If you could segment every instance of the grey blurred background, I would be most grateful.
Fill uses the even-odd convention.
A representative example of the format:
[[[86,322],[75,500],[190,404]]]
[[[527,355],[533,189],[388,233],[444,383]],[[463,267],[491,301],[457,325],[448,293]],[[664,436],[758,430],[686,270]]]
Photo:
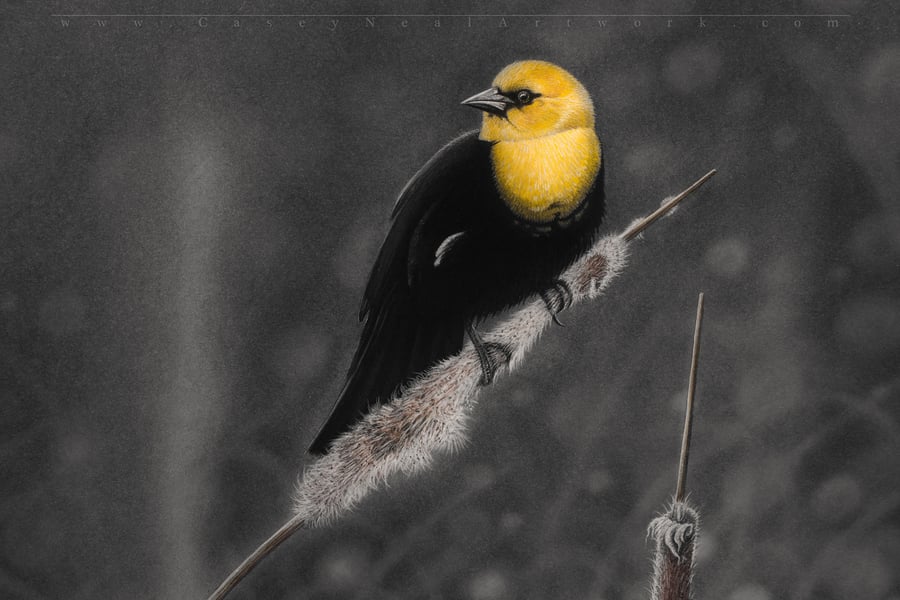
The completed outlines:
[[[900,154],[900,49],[897,18],[888,2],[782,2],[748,8],[735,3],[456,3],[54,2],[0,2],[0,453],[0,598],[202,598],[288,515],[290,492],[307,459],[305,449],[336,398],[360,329],[354,315],[394,198],[407,179],[447,140],[478,125],[478,115],[457,102],[487,87],[497,70],[517,58],[544,58],[569,68],[594,95],[605,153],[610,233],[714,167],[720,173],[678,212],[634,244],[630,266],[603,299],[562,315],[569,328],[553,328],[522,370],[482,393],[468,447],[423,476],[394,481],[333,527],[299,534],[259,567],[234,594],[235,598],[647,599],[651,559],[644,528],[672,494],[697,292],[707,292],[707,308],[689,489],[703,516],[696,597],[735,600],[900,598]],[[464,14],[499,16],[451,19],[378,17],[375,29],[346,16],[331,33],[328,19],[243,19],[144,18],[140,28],[130,19],[71,19],[68,28],[50,13]],[[604,29],[591,18],[545,18],[537,28],[527,13],[749,13],[848,13],[831,29],[824,17],[763,17],[681,19],[610,17]]]

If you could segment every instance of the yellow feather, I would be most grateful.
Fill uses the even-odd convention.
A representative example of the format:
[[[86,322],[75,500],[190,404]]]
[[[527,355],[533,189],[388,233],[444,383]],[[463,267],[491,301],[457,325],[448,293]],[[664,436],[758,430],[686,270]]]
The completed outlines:
[[[601,161],[600,143],[592,128],[579,128],[528,140],[495,143],[491,151],[495,179],[502,198],[516,215],[528,221],[544,223],[566,217],[579,206],[595,180]]]
[[[527,89],[535,95],[534,100],[526,105],[510,107],[503,117],[488,113],[484,114],[480,139],[492,142],[492,160],[495,179],[502,198],[518,217],[532,222],[545,223],[568,216],[579,206],[595,180],[601,161],[600,144],[595,132],[593,104],[587,91],[569,72],[548,62],[529,60],[514,63],[503,69],[494,80],[494,86],[503,93],[513,94],[518,90]]]

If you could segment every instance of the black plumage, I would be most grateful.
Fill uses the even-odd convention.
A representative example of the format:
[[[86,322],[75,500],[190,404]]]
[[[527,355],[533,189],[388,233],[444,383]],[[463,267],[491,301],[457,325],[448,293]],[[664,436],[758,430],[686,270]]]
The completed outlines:
[[[462,350],[467,326],[495,314],[553,286],[560,273],[591,246],[604,213],[603,165],[583,201],[567,218],[546,224],[521,221],[501,198],[492,172],[491,143],[479,140],[478,130],[462,135],[439,151],[410,181],[400,195],[392,213],[392,224],[368,279],[359,317],[364,321],[363,332],[337,404],[309,450],[315,454],[325,453],[333,440],[363,417],[374,405],[388,401],[397,390],[437,362]]]

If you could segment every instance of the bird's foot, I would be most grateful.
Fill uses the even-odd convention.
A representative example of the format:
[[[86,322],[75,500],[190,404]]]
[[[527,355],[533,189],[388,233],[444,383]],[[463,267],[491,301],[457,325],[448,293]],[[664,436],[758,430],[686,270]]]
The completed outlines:
[[[572,305],[573,301],[573,294],[570,287],[565,281],[559,280],[555,280],[550,287],[540,293],[540,296],[544,302],[554,322],[558,325],[563,326],[558,318],[558,314]]]
[[[487,342],[478,334],[473,325],[467,326],[467,333],[472,342],[479,359],[480,364],[482,371],[481,385],[488,385],[492,383],[501,367],[509,363],[512,356],[512,351],[507,345],[494,342]]]

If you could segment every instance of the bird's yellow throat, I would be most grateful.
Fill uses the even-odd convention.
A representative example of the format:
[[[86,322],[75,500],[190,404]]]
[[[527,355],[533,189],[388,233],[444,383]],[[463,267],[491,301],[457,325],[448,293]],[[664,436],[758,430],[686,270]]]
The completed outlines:
[[[497,142],[492,146],[491,154],[495,179],[501,196],[510,209],[520,218],[529,222],[546,223],[565,218],[578,207],[594,183],[601,163],[601,152],[600,143],[593,127],[580,127],[534,138]]]

